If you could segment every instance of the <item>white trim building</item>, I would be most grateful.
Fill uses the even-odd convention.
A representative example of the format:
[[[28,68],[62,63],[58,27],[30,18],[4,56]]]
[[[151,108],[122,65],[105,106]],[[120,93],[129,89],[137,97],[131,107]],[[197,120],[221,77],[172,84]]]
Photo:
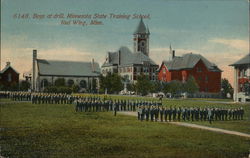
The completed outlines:
[[[250,102],[250,53],[244,57],[242,58],[238,61],[233,64],[229,65],[234,67],[234,101],[237,102]]]

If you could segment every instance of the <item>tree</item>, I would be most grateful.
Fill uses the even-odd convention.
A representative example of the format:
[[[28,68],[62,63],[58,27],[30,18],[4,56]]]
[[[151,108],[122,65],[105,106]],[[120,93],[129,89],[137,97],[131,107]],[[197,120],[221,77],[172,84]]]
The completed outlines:
[[[97,92],[97,81],[98,80],[94,79],[92,81],[92,92],[95,93]]]
[[[221,94],[223,98],[227,98],[227,94],[230,94],[231,99],[233,96],[233,91],[234,91],[231,85],[228,80],[229,79],[223,78],[221,82]]]
[[[152,88],[152,84],[146,75],[142,74],[143,75],[138,76],[136,84],[135,83],[136,92],[143,96],[148,94],[149,93],[151,88]]]
[[[105,92],[106,88],[107,89],[107,93],[116,93],[120,92],[123,88],[122,80],[121,76],[120,76],[116,73],[110,74],[112,73],[109,73],[105,76],[100,76],[100,92]]]
[[[72,92],[75,93],[79,92],[80,88],[79,85],[74,84],[72,87]]]
[[[196,81],[194,77],[193,76],[189,76],[189,77],[186,83],[184,83],[183,87],[183,91],[188,93],[191,94],[192,94],[198,91],[199,90],[199,86]]]
[[[130,91],[135,91],[135,84],[131,83],[127,83],[127,90]]]
[[[169,85],[168,89],[170,93],[174,96],[175,96],[181,93],[183,89],[182,83],[181,82],[177,80],[174,80],[170,82]]]
[[[151,93],[155,93],[163,91],[163,86],[162,82],[158,81],[151,81],[151,87],[150,91]]]
[[[111,83],[110,92],[113,93],[117,93],[121,91],[124,87],[122,83],[122,80],[121,75],[120,77],[117,73],[113,73],[110,78]]]
[[[28,91],[26,90],[30,89],[31,85],[28,81],[24,80],[20,82],[20,90],[23,91]]]
[[[65,86],[66,84],[65,83],[65,79],[63,78],[59,78],[55,80],[55,86]]]

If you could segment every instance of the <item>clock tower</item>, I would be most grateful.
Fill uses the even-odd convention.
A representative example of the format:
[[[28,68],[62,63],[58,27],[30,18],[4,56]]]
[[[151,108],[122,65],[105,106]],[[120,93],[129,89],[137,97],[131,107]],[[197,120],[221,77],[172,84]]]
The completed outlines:
[[[133,35],[134,35],[134,40],[133,38],[134,46],[134,52],[141,52],[147,56],[149,56],[149,37],[150,33],[148,27],[146,27],[144,23],[142,17],[137,28]]]

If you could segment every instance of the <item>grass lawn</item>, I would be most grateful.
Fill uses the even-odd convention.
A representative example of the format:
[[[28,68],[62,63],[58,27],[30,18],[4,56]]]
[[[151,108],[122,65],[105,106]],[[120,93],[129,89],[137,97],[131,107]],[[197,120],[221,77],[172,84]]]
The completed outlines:
[[[10,99],[0,98],[0,103],[3,102],[12,102],[12,100]]]
[[[121,115],[114,117],[111,112],[83,113],[75,113],[73,105],[33,105],[29,103],[19,103],[17,104],[10,104],[0,105],[1,109],[1,138],[0,142],[1,146],[1,155],[7,157],[29,158],[46,157],[64,157],[68,158],[77,157],[102,157],[106,158],[119,157],[123,158],[132,157],[188,157],[201,158],[211,157],[216,158],[218,157],[235,158],[247,156],[250,148],[250,139],[237,136],[228,135],[201,130],[177,126],[169,124],[164,124],[153,122],[139,122],[133,117]]]
[[[230,102],[230,99],[215,99],[209,98],[211,99],[203,98],[194,98],[192,99],[163,99],[163,105],[168,107],[172,106],[173,107],[199,107],[203,108],[207,107],[226,108],[236,108],[243,107],[245,111],[244,120],[236,121],[215,121],[211,124],[208,123],[208,121],[202,121],[204,122],[198,121],[193,121],[195,122],[188,121],[186,122],[196,124],[225,129],[237,131],[246,133],[250,134],[250,105],[244,104],[234,103],[228,104],[230,103],[220,103],[206,102],[207,100],[214,101]],[[120,96],[110,95],[112,96],[108,96],[108,98],[110,97],[113,99],[119,99],[142,100],[155,101],[159,101],[157,100],[159,99],[146,97],[146,98],[130,96]],[[80,94],[85,96],[89,96],[89,94]],[[98,96],[102,97],[105,95],[100,95]]]

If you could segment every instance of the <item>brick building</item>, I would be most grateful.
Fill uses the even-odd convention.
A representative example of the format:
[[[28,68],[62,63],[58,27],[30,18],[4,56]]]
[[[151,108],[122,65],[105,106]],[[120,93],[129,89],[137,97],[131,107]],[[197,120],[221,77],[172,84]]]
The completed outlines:
[[[12,67],[10,62],[7,62],[5,68],[1,71],[0,72],[0,85],[6,87],[7,87],[7,88],[19,83],[19,73]]]
[[[219,93],[221,89],[221,73],[222,71],[213,63],[212,63],[205,58],[199,54],[188,53],[180,57],[179,56],[175,56],[175,51],[170,50],[171,52],[171,57],[169,61],[163,61],[159,69],[158,78],[160,81],[169,82],[173,80],[178,80],[183,82],[187,81],[187,80],[189,76],[193,76],[198,84],[199,86],[199,92],[212,93]]]
[[[118,51],[112,52],[108,52],[107,55],[106,59],[102,66],[101,65],[102,74],[105,75],[109,72],[113,73],[117,73],[121,76],[128,80],[130,82],[136,82],[139,75],[142,74],[149,76],[149,79],[153,81],[157,80],[157,72],[158,66],[149,56],[149,37],[150,33],[148,28],[145,25],[142,19],[141,19],[133,35],[133,43],[134,47],[133,52],[127,47],[122,46]]]

